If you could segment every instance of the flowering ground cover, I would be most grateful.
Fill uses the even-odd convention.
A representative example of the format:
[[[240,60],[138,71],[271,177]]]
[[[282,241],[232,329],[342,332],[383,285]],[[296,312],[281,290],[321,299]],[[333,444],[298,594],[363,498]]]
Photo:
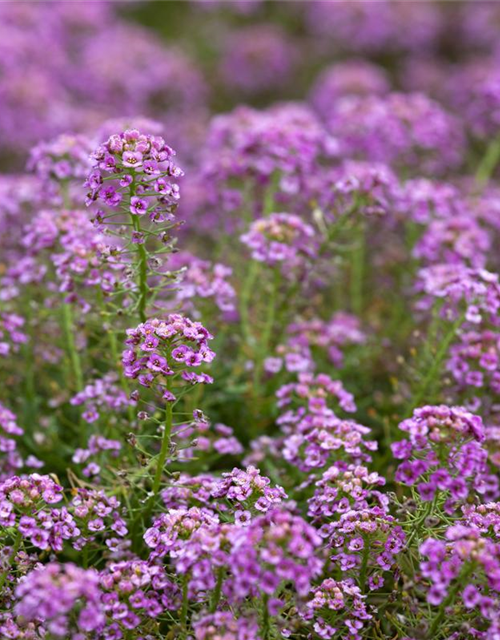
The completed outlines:
[[[500,640],[500,4],[492,2],[339,2],[246,0],[185,2],[1,2],[0,10],[0,639],[34,640]]]

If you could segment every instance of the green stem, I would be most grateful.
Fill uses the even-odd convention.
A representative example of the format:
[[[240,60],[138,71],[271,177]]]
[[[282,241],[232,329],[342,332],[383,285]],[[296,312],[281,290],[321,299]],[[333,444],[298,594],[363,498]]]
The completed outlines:
[[[436,633],[442,621],[446,611],[446,608],[452,604],[457,594],[467,583],[469,577],[473,570],[473,565],[469,565],[458,577],[454,586],[449,592],[447,597],[441,603],[437,614],[433,621],[428,634],[428,637],[434,640],[437,636]]]
[[[137,246],[138,283],[139,291],[138,311],[141,323],[146,321],[146,308],[149,291],[147,279],[147,253],[144,244],[139,243]],[[135,231],[141,232],[140,222],[138,216],[134,215],[131,215],[133,225]]]
[[[22,540],[22,536],[20,531],[18,530],[15,538],[13,547],[11,552],[7,561],[7,565],[6,569],[0,576],[0,594],[2,590],[7,578],[12,565],[19,550]]]
[[[270,633],[270,622],[268,606],[268,596],[266,593],[262,598],[262,640],[268,640]]]
[[[370,551],[370,548],[366,539],[364,539],[364,547],[363,551],[362,562],[360,570],[360,587],[363,593],[366,593],[367,589],[366,584],[368,563]]]
[[[275,322],[276,310],[277,308],[276,301],[281,279],[281,273],[278,267],[275,272],[267,307],[266,317],[256,359],[255,358],[253,379],[254,387],[254,394],[258,397],[260,390],[260,386],[264,360],[269,351],[272,333]]]
[[[109,341],[112,358],[115,365],[118,369],[121,386],[128,398],[130,395],[130,388],[127,380],[123,374],[123,370],[120,364],[116,334],[111,327],[108,331]],[[133,407],[129,404],[127,410],[130,425],[133,424],[135,419]]]
[[[215,613],[220,600],[224,575],[224,568],[220,566],[217,576],[217,580],[216,584],[211,603],[210,610],[211,613]]]
[[[251,338],[250,321],[250,314],[249,312],[251,295],[258,273],[258,262],[253,260],[252,259],[243,287],[240,298],[240,316],[243,336],[246,344],[250,342]]]
[[[426,395],[432,383],[435,382],[439,374],[444,360],[448,352],[449,347],[458,329],[462,323],[464,318],[464,314],[461,314],[457,320],[453,324],[450,330],[444,337],[425,378],[411,401],[408,412],[409,413],[419,406],[422,400]]]
[[[71,305],[68,303],[63,303],[62,308],[63,320],[63,324],[67,347],[73,373],[75,385],[78,392],[82,391],[84,386],[80,356],[76,347],[74,335],[74,323]]]
[[[476,182],[481,188],[489,181],[500,159],[500,135],[490,143],[480,163],[476,173]]]
[[[351,305],[352,310],[358,317],[362,315],[363,309],[364,280],[366,241],[364,224],[359,229],[357,236],[356,245],[353,251],[352,258],[350,283]]]
[[[181,621],[181,626],[183,630],[186,630],[187,626],[188,602],[188,574],[186,573],[183,578],[182,593],[182,598]]]
[[[160,453],[158,459],[152,489],[153,493],[152,500],[154,501],[160,489],[163,470],[170,446],[170,439],[173,422],[173,410],[172,403],[168,401],[165,411],[165,422]],[[171,390],[170,378],[167,378],[167,389]]]

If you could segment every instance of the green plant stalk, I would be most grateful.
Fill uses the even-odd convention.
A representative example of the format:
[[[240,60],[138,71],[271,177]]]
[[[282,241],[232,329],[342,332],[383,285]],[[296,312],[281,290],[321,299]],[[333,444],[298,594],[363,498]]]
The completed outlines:
[[[351,308],[353,313],[359,317],[362,316],[364,304],[364,287],[365,265],[366,237],[364,225],[362,225],[357,234],[356,245],[352,254],[350,286]]]
[[[243,337],[246,344],[250,342],[251,338],[250,323],[250,316],[249,312],[251,295],[258,273],[258,262],[252,259],[242,290],[240,298],[240,311],[241,325]]]
[[[144,244],[138,243],[137,248],[138,285],[139,289],[138,311],[141,323],[146,321],[146,308],[149,291],[147,279],[147,253]],[[140,222],[137,215],[131,215],[133,226],[135,231],[141,232]]]
[[[262,640],[269,640],[270,632],[270,622],[268,606],[268,600],[269,598],[267,594],[264,594],[262,598]]]
[[[360,570],[360,587],[363,593],[366,593],[367,589],[366,588],[367,572],[370,549],[366,539],[364,539],[364,547],[363,551],[362,562]]]
[[[457,579],[453,589],[449,592],[447,597],[443,600],[429,630],[428,637],[434,640],[437,636],[436,634],[445,614],[446,608],[452,604],[457,594],[467,583],[468,578],[473,571],[473,565],[471,564],[465,569]]]
[[[222,590],[222,586],[224,575],[224,568],[220,566],[217,576],[217,580],[212,599],[210,609],[211,614],[216,612],[220,599]]]
[[[257,397],[260,392],[260,387],[264,360],[269,350],[272,332],[275,321],[277,306],[277,297],[281,280],[281,273],[277,267],[275,272],[267,307],[266,318],[262,333],[261,341],[259,345],[256,360],[254,366],[253,384],[254,386],[254,393]]]
[[[15,538],[13,547],[11,552],[7,561],[7,567],[5,571],[0,575],[0,594],[4,586],[10,569],[15,558],[19,550],[22,540],[22,533],[18,530]]]
[[[74,324],[71,306],[69,303],[63,303],[62,307],[63,325],[68,353],[72,368],[76,390],[79,392],[83,390],[84,385],[83,380],[83,376],[80,356],[76,347],[74,335]]]
[[[409,413],[419,406],[422,400],[427,393],[432,383],[435,382],[439,374],[444,360],[448,352],[451,343],[456,334],[456,332],[462,323],[464,318],[464,314],[461,314],[457,320],[453,323],[451,328],[442,341],[439,349],[436,354],[433,362],[427,374],[412,400],[407,413]]]
[[[170,446],[170,439],[173,423],[173,409],[172,402],[168,402],[165,411],[165,420],[161,448],[157,463],[152,490],[152,503],[154,501],[159,492],[163,470]],[[172,384],[170,377],[167,377],[167,390],[171,391]]]
[[[187,629],[188,600],[188,574],[186,573],[183,578],[182,593],[182,597],[181,620],[181,626],[183,630]]]
[[[478,167],[475,178],[479,187],[484,187],[491,177],[500,159],[500,137],[496,137],[489,145]]]
[[[113,360],[117,367],[121,385],[124,392],[128,398],[130,395],[130,389],[127,380],[123,374],[123,370],[120,364],[117,341],[115,332],[111,328],[108,330],[109,342],[112,356]],[[132,425],[135,419],[133,407],[130,405],[128,405],[127,410],[129,420]]]

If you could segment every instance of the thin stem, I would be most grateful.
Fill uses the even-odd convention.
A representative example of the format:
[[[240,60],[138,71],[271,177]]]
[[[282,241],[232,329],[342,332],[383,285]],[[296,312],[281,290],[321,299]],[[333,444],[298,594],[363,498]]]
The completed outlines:
[[[6,581],[9,572],[17,554],[19,550],[22,540],[22,534],[18,529],[12,550],[7,561],[7,566],[4,572],[0,576],[0,592],[1,592]]]
[[[63,325],[66,341],[67,348],[72,368],[76,390],[79,392],[83,390],[83,377],[80,356],[76,347],[74,332],[74,324],[71,306],[69,303],[63,303],[62,307]]]
[[[270,622],[268,606],[268,595],[264,594],[262,598],[262,640],[268,640],[270,632]]]
[[[240,313],[243,337],[246,343],[248,344],[251,338],[250,323],[250,316],[249,311],[251,295],[258,273],[258,265],[257,261],[252,260],[250,265],[240,298],[241,302],[240,307]]]
[[[224,575],[224,568],[220,566],[217,576],[217,580],[216,584],[211,603],[210,610],[211,613],[215,613],[220,600],[222,590],[222,586]]]
[[[364,547],[363,551],[362,562],[360,572],[360,587],[363,593],[366,593],[366,583],[367,575],[368,561],[370,553],[370,548],[366,539],[364,539]]]
[[[350,284],[351,306],[352,310],[358,317],[362,315],[364,302],[363,300],[364,288],[365,255],[366,247],[365,228],[363,223],[357,234],[357,240],[352,254],[351,273]]]
[[[428,637],[433,639],[437,637],[436,633],[444,617],[446,610],[453,602],[457,594],[467,583],[469,577],[473,570],[473,566],[469,565],[456,580],[456,583],[453,588],[449,591],[448,595],[441,603],[437,614],[433,621],[429,631]]]
[[[183,578],[182,593],[182,598],[181,621],[181,626],[183,630],[186,630],[187,626],[188,602],[188,574],[186,573]]]
[[[160,453],[159,455],[152,489],[153,493],[153,501],[156,497],[160,488],[162,475],[170,444],[170,438],[173,421],[173,412],[172,403],[168,401],[165,411],[165,423]],[[170,388],[168,384],[166,388]]]
[[[130,395],[130,390],[129,385],[127,380],[123,374],[123,370],[120,364],[116,334],[111,327],[108,331],[109,341],[112,357],[114,362],[118,369],[120,381],[122,388],[124,392],[127,396],[127,399]],[[128,403],[127,410],[128,416],[130,424],[132,425],[135,419],[133,407]]]
[[[480,163],[476,173],[476,182],[481,188],[489,181],[500,159],[500,137],[496,137],[489,145]]]
[[[138,243],[137,248],[138,276],[139,297],[138,308],[139,317],[141,322],[146,322],[146,306],[149,292],[147,278],[147,253],[144,244]],[[132,219],[135,231],[141,232],[140,222],[138,216],[132,215]]]
[[[269,297],[265,322],[262,332],[261,340],[258,349],[256,360],[254,364],[254,374],[253,379],[255,396],[259,396],[259,392],[264,360],[269,351],[270,342],[275,320],[277,306],[276,301],[281,279],[281,271],[276,267],[271,291]]]
[[[461,314],[457,320],[453,323],[451,328],[442,341],[440,347],[435,355],[434,360],[425,378],[411,401],[408,413],[409,413],[419,406],[422,400],[426,395],[432,383],[435,382],[441,370],[442,363],[448,352],[449,347],[456,334],[456,332],[462,323],[464,318],[464,314]]]

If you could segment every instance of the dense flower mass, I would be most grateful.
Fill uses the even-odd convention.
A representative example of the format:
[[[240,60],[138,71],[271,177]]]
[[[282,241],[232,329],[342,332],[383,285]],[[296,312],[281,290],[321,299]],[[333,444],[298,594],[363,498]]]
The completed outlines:
[[[18,640],[500,640],[500,142],[500,5],[484,0],[448,2],[211,0],[183,2],[0,2],[0,639]]]
[[[124,351],[122,359],[125,377],[137,379],[142,386],[147,387],[156,386],[160,388],[164,385],[164,399],[170,402],[175,399],[167,384],[168,378],[175,376],[180,370],[182,379],[189,383],[211,383],[211,378],[206,374],[197,374],[189,369],[212,361],[216,354],[209,348],[208,343],[213,337],[201,324],[177,314],[172,314],[164,321],[156,318],[127,331],[126,343],[130,348]]]

